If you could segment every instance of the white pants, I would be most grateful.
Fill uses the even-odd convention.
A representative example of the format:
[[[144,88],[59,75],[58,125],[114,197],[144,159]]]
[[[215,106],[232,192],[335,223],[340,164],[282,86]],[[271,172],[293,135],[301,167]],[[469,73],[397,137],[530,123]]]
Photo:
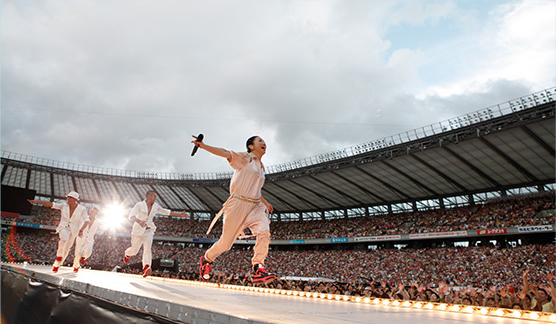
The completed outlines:
[[[93,247],[94,241],[90,241],[85,238],[81,237],[77,237],[76,242],[74,262],[73,267],[76,268],[80,268],[81,264],[80,265],[80,260],[82,257],[86,259],[90,257],[92,253],[92,249]]]
[[[76,236],[72,235],[69,226],[60,230],[58,234],[60,239],[58,243],[58,247],[54,264],[55,267],[58,267],[63,264],[75,240]]]
[[[223,207],[223,232],[218,241],[213,244],[205,254],[205,259],[209,262],[214,261],[217,257],[231,248],[235,241],[245,228],[249,227],[251,231],[256,237],[256,242],[254,248],[254,255],[251,261],[253,265],[258,264],[263,264],[268,254],[268,250],[270,242],[270,223],[266,208],[263,203],[256,203],[246,202],[232,197]]]
[[[131,243],[131,247],[125,250],[125,255],[130,257],[136,255],[139,251],[142,245],[143,247],[143,254],[142,261],[143,269],[147,265],[152,266],[151,261],[152,263],[152,245],[154,234],[154,230],[150,229],[144,231],[143,235],[132,234]]]

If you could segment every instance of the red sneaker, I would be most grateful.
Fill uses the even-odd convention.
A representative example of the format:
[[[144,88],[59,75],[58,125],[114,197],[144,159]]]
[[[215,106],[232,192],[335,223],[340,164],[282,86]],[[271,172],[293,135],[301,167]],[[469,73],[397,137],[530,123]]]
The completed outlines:
[[[203,255],[200,260],[200,276],[203,281],[207,281],[211,279],[212,276],[211,271],[212,273],[212,268],[211,263],[207,262],[204,257],[204,255]]]
[[[81,257],[80,262],[81,266],[84,266],[86,261],[86,258],[85,257]]]
[[[277,275],[269,273],[268,272],[263,266],[263,265],[258,264],[253,267],[252,282],[255,283],[267,283],[277,279]]]
[[[74,268],[73,271],[75,273],[77,273],[79,270],[79,268]]]
[[[126,265],[130,260],[130,256],[124,255],[123,261]]]
[[[53,266],[52,272],[57,273],[59,269],[59,267],[55,266]]]
[[[145,265],[145,267],[143,271],[143,276],[144,278],[150,275],[151,275],[152,271],[151,267],[149,265]]]

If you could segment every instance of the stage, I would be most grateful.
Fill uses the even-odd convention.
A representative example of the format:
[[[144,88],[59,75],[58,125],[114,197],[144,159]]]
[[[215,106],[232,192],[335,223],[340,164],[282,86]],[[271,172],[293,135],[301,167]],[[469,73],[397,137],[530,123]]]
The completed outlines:
[[[443,311],[441,304],[413,303],[396,302],[392,300],[355,298],[348,296],[315,294],[299,296],[299,292],[283,291],[258,288],[259,291],[244,290],[253,287],[228,286],[215,284],[207,285],[192,281],[185,281],[119,273],[82,269],[77,273],[73,273],[72,268],[61,267],[58,273],[51,273],[51,266],[43,266],[16,264],[2,264],[2,276],[23,278],[30,286],[47,283],[59,288],[62,295],[78,291],[81,298],[90,297],[111,303],[117,307],[122,307],[147,314],[156,314],[168,323],[231,323],[244,324],[267,323],[304,323],[308,324],[355,323],[383,324],[398,323],[424,324],[435,323],[483,323],[514,324],[538,322],[554,322],[554,317],[541,313],[523,313],[521,318],[515,318],[516,314],[511,311],[500,312],[496,314],[496,310],[476,307],[456,311],[451,304]],[[16,305],[17,301],[6,301],[5,289],[12,289],[2,278],[2,305],[6,302]]]

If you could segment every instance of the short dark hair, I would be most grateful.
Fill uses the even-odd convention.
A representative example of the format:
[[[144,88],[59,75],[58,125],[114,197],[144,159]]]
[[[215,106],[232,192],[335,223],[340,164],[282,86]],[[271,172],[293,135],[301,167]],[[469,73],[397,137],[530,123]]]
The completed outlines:
[[[513,309],[515,309],[515,306],[518,306],[520,310],[521,308],[523,311],[523,306],[519,303],[513,303],[511,307]]]
[[[247,140],[246,144],[247,152],[250,153],[251,151],[250,147],[249,146],[254,144],[254,140],[258,137],[260,136],[256,135],[251,137]]]
[[[538,288],[537,291],[541,291],[541,290],[546,294],[548,302],[549,301],[551,301],[551,297],[549,293],[543,288]]]
[[[153,190],[149,190],[146,192],[146,196],[149,196],[151,194],[155,194],[157,193]]]

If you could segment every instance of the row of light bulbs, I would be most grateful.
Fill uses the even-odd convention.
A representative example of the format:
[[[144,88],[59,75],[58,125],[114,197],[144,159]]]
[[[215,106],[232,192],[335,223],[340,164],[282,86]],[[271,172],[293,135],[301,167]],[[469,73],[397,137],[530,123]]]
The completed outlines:
[[[444,311],[474,314],[488,316],[509,317],[527,319],[542,322],[548,322],[552,323],[556,322],[556,314],[522,310],[517,310],[476,306],[469,306],[453,304],[424,302],[404,300],[398,300],[332,294],[313,292],[307,292],[258,287],[233,285],[168,278],[158,277],[149,277],[147,279],[156,280],[216,288],[237,290],[271,294],[284,295],[296,297],[301,297],[331,300],[388,306]],[[121,275],[137,276],[131,274],[117,273]],[[23,264],[26,265],[29,263],[25,262]],[[18,262],[14,264],[21,264]]]
[[[206,282],[182,280],[154,277],[149,277],[152,279],[160,279],[163,281],[170,281],[202,286],[226,289],[281,295],[319,299],[342,301],[376,305],[400,307],[419,309],[454,312],[490,316],[518,318],[532,320],[540,322],[556,322],[556,314],[532,311],[485,307],[481,306],[469,306],[453,304],[400,300],[341,295],[324,293],[296,291],[270,288],[246,286],[222,284]]]

